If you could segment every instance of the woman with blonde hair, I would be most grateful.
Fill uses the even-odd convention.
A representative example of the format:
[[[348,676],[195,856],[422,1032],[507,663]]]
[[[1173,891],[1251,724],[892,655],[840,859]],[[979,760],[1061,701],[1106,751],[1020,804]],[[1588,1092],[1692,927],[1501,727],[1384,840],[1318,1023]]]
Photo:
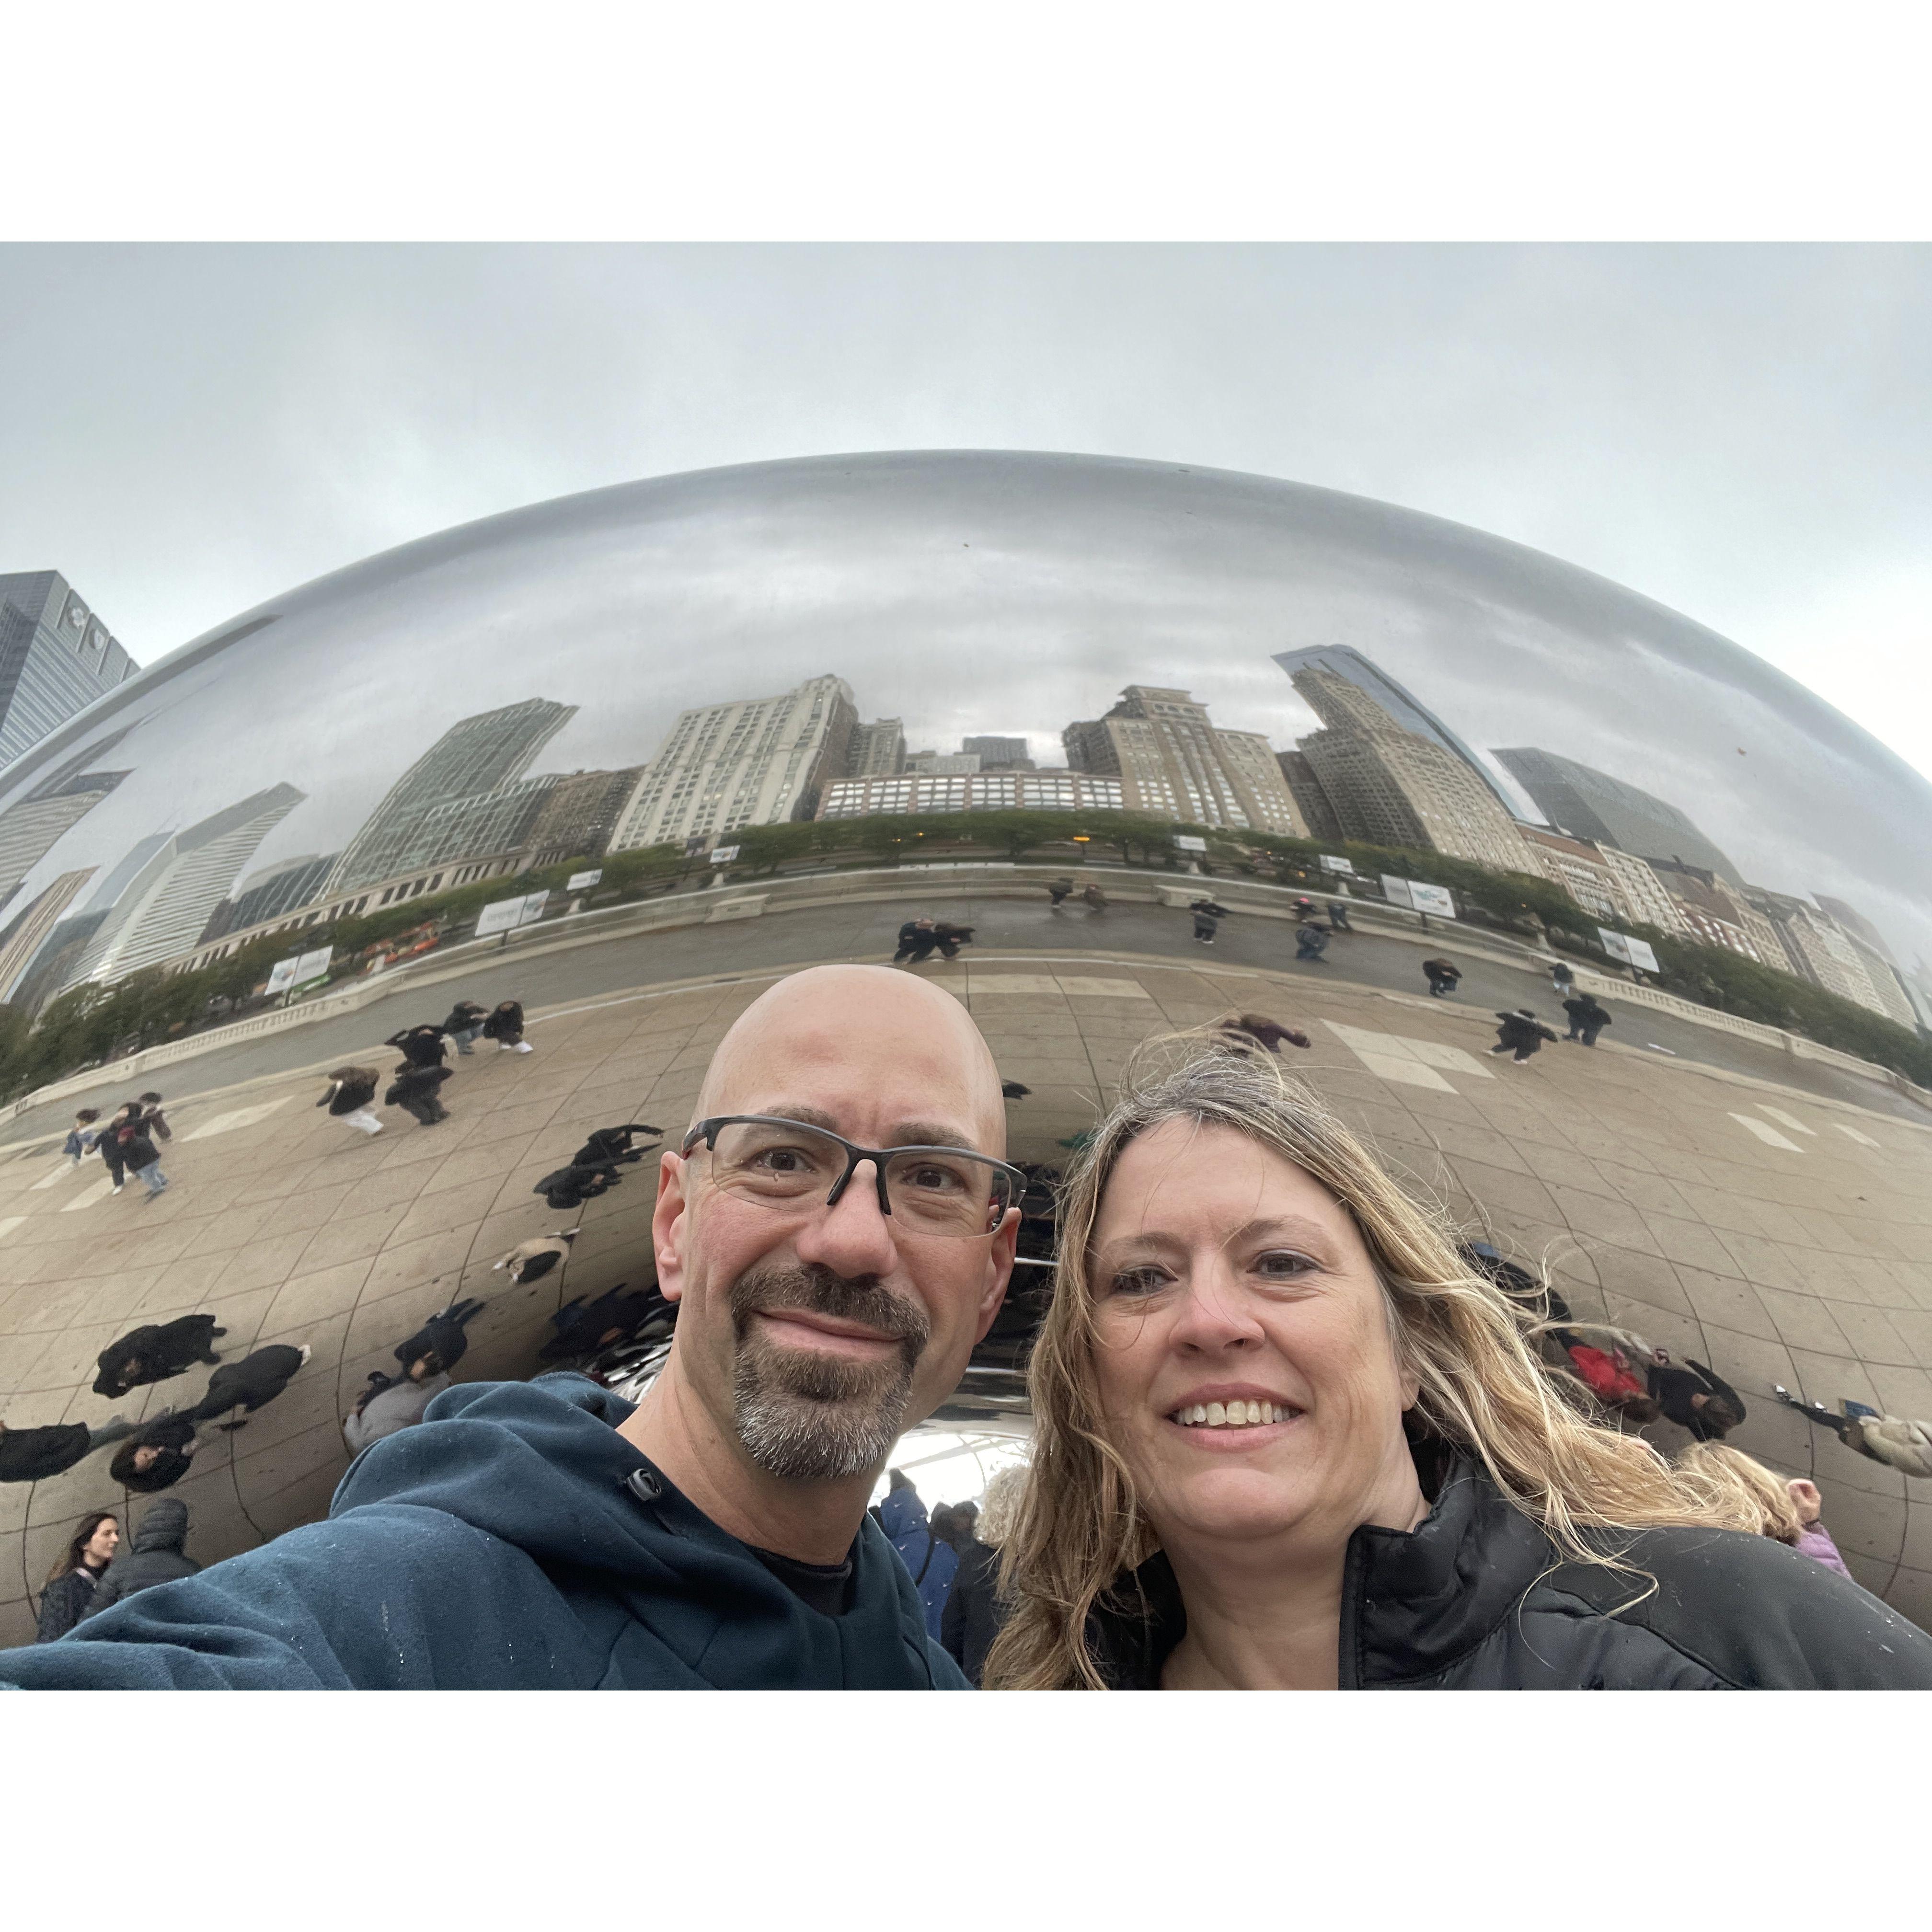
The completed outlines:
[[[1029,1369],[1036,1439],[1028,1486],[1001,1574],[1013,1610],[986,1663],[991,1688],[1932,1687],[1932,1640],[1861,1591],[1745,1528],[1740,1513],[1696,1494],[1647,1443],[1598,1425],[1565,1400],[1526,1340],[1523,1318],[1457,1254],[1449,1230],[1406,1197],[1358,1139],[1271,1060],[1193,1042],[1178,1064],[1142,1064],[1064,1184],[1057,1288]]]
[[[1754,1518],[1757,1533],[1785,1544],[1850,1580],[1850,1574],[1822,1520],[1822,1494],[1816,1484],[1807,1478],[1786,1479],[1739,1450],[1719,1442],[1695,1442],[1679,1453],[1675,1464],[1680,1478],[1695,1491],[1708,1497],[1715,1508],[1730,1510],[1750,1522]]]

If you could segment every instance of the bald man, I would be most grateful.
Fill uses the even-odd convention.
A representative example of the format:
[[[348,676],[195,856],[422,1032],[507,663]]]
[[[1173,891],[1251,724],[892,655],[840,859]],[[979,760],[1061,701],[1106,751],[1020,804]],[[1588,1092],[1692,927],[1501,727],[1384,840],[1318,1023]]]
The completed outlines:
[[[688,1129],[662,1154],[652,1232],[660,1289],[680,1310],[668,1365],[635,1408],[579,1375],[454,1387],[434,1399],[420,1426],[379,1440],[353,1462],[324,1522],[111,1608],[58,1643],[0,1653],[0,1682],[28,1688],[964,1688],[965,1679],[927,1632],[913,1582],[866,1505],[896,1438],[946,1397],[998,1310],[1013,1261],[1022,1176],[1004,1162],[1004,1105],[992,1058],[964,1009],[934,986],[880,967],[815,968],[777,983],[745,1011],[716,1051]]]

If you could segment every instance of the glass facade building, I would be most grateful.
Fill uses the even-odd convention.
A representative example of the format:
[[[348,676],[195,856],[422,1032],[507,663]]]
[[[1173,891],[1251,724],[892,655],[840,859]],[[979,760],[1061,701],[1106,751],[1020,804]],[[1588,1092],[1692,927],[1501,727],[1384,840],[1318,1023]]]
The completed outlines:
[[[22,754],[86,706],[136,673],[137,667],[58,572],[46,572],[0,574],[0,768]]]

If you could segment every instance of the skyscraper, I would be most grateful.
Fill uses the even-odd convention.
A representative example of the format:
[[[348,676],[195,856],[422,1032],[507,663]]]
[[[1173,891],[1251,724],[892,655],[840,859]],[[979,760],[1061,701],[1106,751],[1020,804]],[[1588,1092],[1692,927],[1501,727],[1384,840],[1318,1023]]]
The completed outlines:
[[[91,867],[62,874],[38,895],[0,935],[0,1004],[6,1003],[60,917],[96,868]]]
[[[0,574],[0,767],[20,756],[61,724],[136,672],[138,668],[58,572],[46,572]]]
[[[88,771],[84,768],[94,759],[106,755],[126,733],[121,731],[97,741],[62,764],[22,799],[0,812],[0,908],[10,899],[23,879],[68,830],[105,798],[129,775],[126,771]]]
[[[340,854],[299,854],[261,868],[243,879],[233,898],[222,901],[210,918],[197,944],[206,944],[234,932],[242,932],[310,903],[322,890]]]
[[[1370,688],[1323,664],[1300,665],[1292,674],[1295,688],[1327,728],[1297,742],[1347,838],[1372,844],[1431,850],[1499,871],[1540,874],[1544,868],[1512,817],[1462,758],[1431,737],[1401,725]]]
[[[1031,768],[1028,742],[1026,738],[983,735],[964,737],[961,747],[962,753],[976,755],[980,761],[980,770]]]
[[[896,776],[904,770],[907,751],[902,719],[886,718],[855,724],[852,733],[845,776],[854,778]]]
[[[1676,862],[1714,873],[1740,890],[1744,884],[1736,866],[1681,809],[1594,769],[1534,748],[1496,748],[1494,754],[1519,782],[1551,824],[1573,836],[1616,846],[1647,860]]]
[[[544,744],[574,715],[577,707],[535,698],[465,718],[451,728],[394,785],[345,849],[322,896],[333,895],[395,876],[419,861],[407,856],[414,850],[421,823],[430,810],[494,792],[521,777]]]
[[[115,896],[106,919],[70,972],[67,984],[86,980],[108,982],[192,950],[240,869],[269,832],[306,795],[285,782],[264,790],[172,836],[158,836],[135,849],[150,853]],[[130,862],[124,860],[109,883],[123,878]]]
[[[1207,708],[1183,689],[1130,686],[1102,718],[1070,724],[1061,734],[1071,770],[1120,777],[1124,808],[1178,822],[1301,836],[1305,830],[1274,754],[1262,734],[1220,730],[1210,721]]]
[[[842,680],[828,674],[770,698],[734,700],[680,712],[659,752],[645,768],[610,844],[612,851],[727,835],[745,826],[811,818],[827,782],[846,773],[857,714],[851,691]]]
[[[1328,798],[1305,754],[1297,749],[1276,752],[1275,759],[1311,838],[1340,843],[1345,836],[1333,802]]]
[[[538,867],[571,858],[598,858],[607,850],[620,816],[642,774],[642,766],[583,772],[560,776],[547,796],[524,836],[530,865]]]
[[[1396,727],[1433,742],[1460,760],[1490,791],[1505,812],[1514,819],[1516,809],[1492,772],[1462,740],[1395,679],[1361,652],[1346,646],[1326,646],[1277,653],[1274,660],[1295,682],[1297,673],[1308,669],[1321,669],[1361,690]]]

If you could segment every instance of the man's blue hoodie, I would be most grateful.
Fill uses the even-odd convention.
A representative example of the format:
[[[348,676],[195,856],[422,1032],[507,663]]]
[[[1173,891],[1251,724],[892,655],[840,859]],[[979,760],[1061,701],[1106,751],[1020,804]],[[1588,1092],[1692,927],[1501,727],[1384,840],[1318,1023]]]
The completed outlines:
[[[580,1376],[556,1373],[530,1383],[465,1384],[436,1396],[421,1424],[376,1442],[350,1466],[326,1521],[112,1606],[58,1642],[0,1652],[0,1684],[47,1688],[966,1688],[953,1661],[928,1639],[919,1598],[888,1540],[868,1516],[854,1546],[850,1608],[837,1618],[814,1612],[750,1550],[703,1516],[615,1431],[633,1406]]]

